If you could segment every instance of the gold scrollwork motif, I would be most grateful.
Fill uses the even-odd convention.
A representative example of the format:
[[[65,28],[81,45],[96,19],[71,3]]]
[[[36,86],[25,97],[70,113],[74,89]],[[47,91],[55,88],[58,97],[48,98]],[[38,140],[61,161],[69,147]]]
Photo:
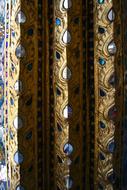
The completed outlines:
[[[35,1],[30,2],[28,6],[28,1],[20,1],[11,1],[7,4],[6,9],[8,13],[9,20],[6,24],[6,35],[8,32],[8,37],[5,50],[6,54],[5,63],[6,86],[5,87],[5,113],[7,112],[5,119],[5,126],[7,130],[6,137],[7,162],[8,170],[8,180],[10,184],[10,188],[13,190],[21,188],[26,188],[35,189],[37,180],[36,177],[36,153],[36,148],[35,150],[36,143],[35,139],[36,137],[36,131],[35,126],[37,126],[37,108],[36,104],[37,100],[37,77],[38,60],[37,45],[37,24],[36,20],[37,12],[37,2]],[[35,164],[33,167],[33,160]],[[31,172],[28,171],[31,170]]]
[[[68,116],[68,111],[66,106],[68,105],[68,83],[67,79],[68,75],[67,66],[67,44],[66,44],[68,36],[67,31],[67,26],[68,28],[67,21],[67,12],[68,11],[63,8],[63,1],[57,0],[55,0],[54,4],[55,6],[54,8],[56,24],[54,35],[55,35],[54,44],[55,48],[54,53],[54,81],[56,81],[54,84],[54,88],[55,102],[55,135],[56,141],[55,145],[56,153],[56,182],[56,186],[62,189],[65,187],[64,181],[64,177],[69,174],[69,167],[65,164],[66,156],[63,151],[64,144],[65,145],[68,141],[69,137],[69,133],[68,129],[69,125],[66,119]],[[61,133],[59,132],[60,128],[63,129]],[[60,92],[60,97],[59,95]]]
[[[114,37],[115,20],[118,20],[118,15],[116,16],[113,4],[113,1],[108,1],[108,0],[100,4],[96,1],[94,2],[95,6],[94,24],[95,40],[94,38],[95,45],[94,52],[95,76],[95,90],[96,114],[95,118],[96,122],[95,131],[96,131],[95,136],[95,146],[96,150],[95,154],[95,163],[96,167],[95,180],[96,188],[104,188],[108,190],[114,189],[113,185],[115,180],[114,171],[114,164],[113,159],[116,146],[115,138],[116,124],[116,116],[118,115],[118,111],[116,107],[116,87],[117,83],[116,74],[116,67],[118,60],[116,62],[116,56],[119,60],[120,51],[118,46],[120,46],[119,37],[117,38]]]
[[[82,180],[83,176],[82,166],[83,164],[82,158],[83,156],[82,152],[83,140],[83,116],[82,112],[83,98],[82,96],[83,92],[83,68],[82,47],[83,49],[82,32],[82,1],[62,0],[55,0],[54,3],[54,18],[55,22],[54,41],[54,65],[53,69],[54,73],[53,81],[54,85],[55,108],[55,144],[56,166],[56,186],[61,190],[74,188],[78,187],[83,188]],[[75,163],[75,167],[70,163]]]

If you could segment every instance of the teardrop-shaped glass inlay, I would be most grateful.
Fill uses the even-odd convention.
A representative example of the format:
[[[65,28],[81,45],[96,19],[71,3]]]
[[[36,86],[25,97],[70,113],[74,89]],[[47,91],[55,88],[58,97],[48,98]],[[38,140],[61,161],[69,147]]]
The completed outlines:
[[[20,92],[22,91],[22,83],[19,79],[18,82],[17,80],[14,86],[15,91]]]
[[[98,0],[99,5],[100,4],[103,4],[104,2],[104,0]]]
[[[69,80],[71,77],[71,72],[69,68],[67,67],[66,66],[63,70],[62,75],[63,79]]]
[[[104,58],[99,58],[99,64],[103,66],[103,64],[104,66],[106,62]]]
[[[110,108],[108,112],[108,115],[109,119],[114,121],[117,117],[118,113],[118,111],[116,107],[114,106]]]
[[[26,18],[25,14],[21,11],[19,11],[16,17],[16,21],[17,23],[22,24],[26,22]]]
[[[25,190],[23,186],[19,185],[16,187],[16,190]]]
[[[114,72],[110,77],[108,81],[110,85],[112,85],[114,87],[116,83],[116,78]]]
[[[56,95],[59,96],[61,95],[61,92],[59,88],[56,88]]]
[[[100,89],[100,96],[102,97],[106,96],[106,92],[104,90]]]
[[[114,22],[115,17],[115,13],[113,9],[109,9],[111,10],[108,12],[108,20],[112,22],[113,20]]]
[[[115,142],[113,141],[111,141],[108,146],[108,150],[110,153],[114,153],[116,146]]]
[[[105,158],[104,154],[100,152],[99,155],[99,159],[101,160],[105,160]]]
[[[60,54],[57,50],[56,53],[56,57],[58,61],[60,58]]]
[[[61,25],[61,20],[58,18],[56,18],[56,25],[59,26]]]
[[[22,128],[23,127],[23,123],[22,119],[18,116],[16,116],[13,123],[15,128],[18,129]]]
[[[71,42],[71,36],[69,31],[67,30],[66,30],[63,35],[62,39],[65,44],[67,44]]]
[[[67,158],[64,162],[64,164],[70,166],[72,163],[71,159],[69,158]]]
[[[0,128],[0,143],[3,138],[4,133],[3,128]]]
[[[25,55],[25,50],[23,46],[21,45],[19,45],[16,49],[15,53],[18,59],[19,58],[23,58]]]
[[[12,97],[10,99],[10,104],[13,105],[14,105],[14,101]]]
[[[110,182],[110,183],[114,184],[116,180],[116,176],[114,172],[113,172],[109,174],[107,178]]]
[[[58,122],[57,124],[57,128],[60,133],[62,131],[62,127]]]
[[[70,176],[66,176],[68,177],[65,177],[65,185],[67,189],[68,189],[72,188],[73,182],[72,178]]]
[[[105,33],[105,29],[103,27],[99,27],[98,30],[99,33],[101,34]]]
[[[72,108],[71,107],[67,105],[64,109],[63,112],[64,118],[66,118],[66,119],[70,117],[72,114]]]
[[[13,139],[14,135],[12,131],[9,132],[10,139]]]
[[[99,125],[100,127],[100,128],[104,129],[105,127],[105,125],[101,120]]]
[[[63,8],[66,9],[67,9],[71,8],[72,4],[72,1],[70,0],[64,0],[63,4]]]
[[[22,163],[24,158],[23,159],[23,155],[19,152],[21,151],[17,151],[14,156],[14,160],[17,164],[21,164]]]
[[[113,41],[109,43],[108,48],[108,52],[111,54],[115,54],[117,50],[116,45],[114,41]]]
[[[73,147],[70,143],[66,143],[64,146],[64,152],[66,155],[70,155],[73,151]]]

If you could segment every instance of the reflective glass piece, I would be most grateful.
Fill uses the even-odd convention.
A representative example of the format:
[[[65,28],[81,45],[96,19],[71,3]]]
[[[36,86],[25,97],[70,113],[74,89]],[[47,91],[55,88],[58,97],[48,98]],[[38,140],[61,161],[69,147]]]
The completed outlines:
[[[62,39],[65,44],[67,44],[71,42],[71,36],[69,31],[67,30],[66,30],[63,35]]]
[[[112,55],[114,55],[115,54],[117,50],[116,45],[114,41],[113,41],[109,43],[108,48],[108,52]]]
[[[72,1],[70,0],[64,0],[63,4],[63,8],[66,9],[67,9],[71,8],[72,4]]]
[[[25,14],[21,11],[19,11],[16,17],[16,21],[18,24],[22,24],[26,22],[26,18]]]
[[[23,155],[19,152],[21,151],[17,151],[14,155],[14,160],[17,164],[21,164],[22,163],[24,158],[23,159]]]
[[[73,147],[70,143],[66,143],[64,147],[64,152],[66,155],[70,155],[73,151]]]

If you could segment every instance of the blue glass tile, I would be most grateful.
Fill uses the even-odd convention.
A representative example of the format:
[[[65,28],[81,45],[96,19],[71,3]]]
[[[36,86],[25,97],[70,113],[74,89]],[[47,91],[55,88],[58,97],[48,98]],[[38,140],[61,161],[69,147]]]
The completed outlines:
[[[99,159],[101,160],[105,160],[105,158],[104,154],[100,152],[99,155]]]
[[[58,18],[56,18],[56,25],[59,26],[61,25],[61,20]]]
[[[64,153],[68,155],[70,155],[73,151],[73,146],[71,144],[67,143],[66,145],[65,143],[64,149]]]
[[[68,175],[65,179],[66,188],[68,189],[72,188],[73,182],[72,178],[69,176]]]
[[[56,58],[59,59],[60,59],[60,53],[56,51]]]
[[[18,151],[17,151],[14,156],[14,160],[17,164],[21,164],[23,162],[23,158],[24,159],[22,154]]]
[[[102,58],[99,58],[99,64],[103,66],[104,64],[105,66],[106,61]]]
[[[101,121],[100,122],[100,126],[99,124],[100,128],[104,129],[105,128],[105,124]]]
[[[106,92],[101,89],[100,90],[100,96],[104,97],[105,95],[106,97]]]
[[[61,90],[60,92],[59,88],[56,88],[56,92],[57,96],[60,96],[61,94]]]
[[[14,105],[14,101],[11,97],[10,100],[11,105]]]
[[[103,4],[104,2],[104,0],[98,0],[99,5],[100,4]]]
[[[10,139],[14,139],[13,138],[14,135],[12,131],[9,132],[10,138]]]
[[[108,146],[108,150],[110,153],[114,153],[115,149],[116,149],[116,145],[114,141],[110,142]]]
[[[16,32],[12,31],[12,36],[15,37],[15,33]]]
[[[105,33],[105,29],[103,27],[99,27],[98,30],[99,33],[101,34]]]
[[[116,180],[116,175],[113,173],[111,173],[108,177],[108,181],[109,179],[110,183],[114,184]]]
[[[16,190],[25,190],[23,186],[20,185],[16,187]]]

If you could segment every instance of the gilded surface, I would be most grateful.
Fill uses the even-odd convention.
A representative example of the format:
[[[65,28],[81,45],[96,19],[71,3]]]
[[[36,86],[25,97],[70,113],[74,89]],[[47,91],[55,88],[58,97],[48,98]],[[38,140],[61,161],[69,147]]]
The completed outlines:
[[[54,68],[54,78],[53,76],[54,84],[55,110],[55,140],[56,168],[55,174],[56,178],[56,187],[62,190],[72,188],[83,188],[82,185],[83,172],[82,169],[82,157],[83,133],[82,124],[83,120],[82,109],[82,94],[83,78],[82,80],[83,73],[82,52],[82,48],[83,44],[82,39],[82,1],[69,1],[69,3],[64,3],[68,1],[61,1],[57,0],[53,2],[55,7],[54,13],[55,15],[54,20],[56,21],[54,35]],[[72,151],[70,154],[64,150],[66,143],[72,144]],[[60,59],[56,53],[57,51],[60,55]],[[71,148],[67,147],[68,151],[71,151]],[[60,25],[58,23],[60,19]]]
[[[20,2],[22,1],[7,2],[6,11],[8,19],[6,23],[6,35],[8,34],[6,41],[5,56],[6,54],[5,63],[5,73],[6,77],[5,98],[5,126],[7,131],[6,136],[6,149],[8,173],[8,181],[11,190],[14,190],[20,188],[28,188],[32,190],[36,188],[36,174],[37,174],[36,170],[37,164],[36,155],[36,130],[35,126],[37,125],[37,105],[36,107],[37,99],[37,60],[38,62],[37,53],[37,40],[36,36],[37,32],[36,28],[37,24],[36,19],[37,13],[36,15],[37,6],[36,2],[30,2],[29,6],[27,1]],[[30,180],[33,178],[35,180]]]
[[[120,39],[118,34],[116,38],[116,32],[119,22],[120,22],[118,13],[120,8],[120,2],[119,5],[119,10],[117,10],[112,1],[107,0],[103,4],[95,3],[94,29],[95,33],[95,49],[94,47],[95,55],[94,59],[95,63],[95,92],[96,92],[95,96],[96,108],[95,112],[96,116],[96,123],[95,146],[96,150],[95,155],[96,155],[95,160],[96,166],[95,183],[96,189],[98,186],[102,188],[109,190],[114,189],[114,185],[116,178],[114,171],[114,167],[118,174],[120,170],[119,165],[119,157],[114,157],[114,153],[116,148],[116,141],[119,150],[118,136],[116,137],[116,127],[117,127],[119,118],[117,106],[119,101],[120,103],[120,96],[118,99],[118,92],[119,86],[122,80],[122,77],[118,86],[118,82],[117,77],[121,76],[121,71],[119,68],[119,72],[116,68],[120,57]],[[110,53],[109,48],[109,43],[114,42],[113,50],[114,48],[114,53]],[[99,27],[103,28],[104,30],[103,34],[99,32]],[[102,65],[102,58],[106,62]],[[120,128],[118,133],[120,138]],[[113,163],[117,163],[116,167]],[[119,110],[121,109],[119,105]]]

